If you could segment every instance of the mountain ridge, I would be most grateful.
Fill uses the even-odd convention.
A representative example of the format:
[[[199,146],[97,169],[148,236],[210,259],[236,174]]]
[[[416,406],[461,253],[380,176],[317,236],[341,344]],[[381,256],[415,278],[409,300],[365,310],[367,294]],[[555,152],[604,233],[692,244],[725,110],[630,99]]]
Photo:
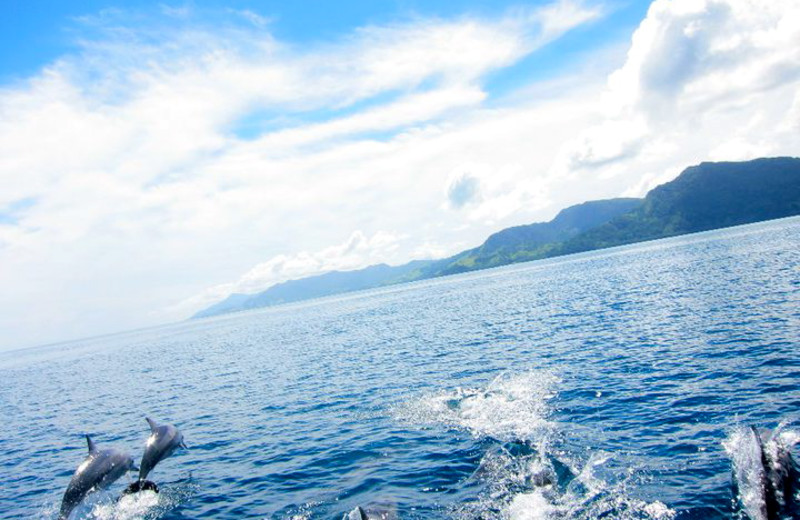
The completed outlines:
[[[552,257],[790,216],[800,215],[800,158],[776,157],[740,162],[705,162],[686,168],[673,180],[653,188],[642,199],[622,198],[588,201],[564,208],[550,221],[509,227],[492,234],[479,246],[441,260],[417,260],[398,266],[379,264],[352,271],[336,271],[280,283],[253,295],[234,294],[194,315],[193,319],[365,289],[477,270],[520,262]]]

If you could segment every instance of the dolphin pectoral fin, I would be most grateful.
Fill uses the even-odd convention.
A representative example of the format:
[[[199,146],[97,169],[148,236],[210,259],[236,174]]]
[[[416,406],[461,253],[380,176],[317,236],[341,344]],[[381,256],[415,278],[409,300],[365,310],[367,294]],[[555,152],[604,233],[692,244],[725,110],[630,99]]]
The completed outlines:
[[[90,454],[96,452],[97,450],[95,443],[92,440],[88,434],[85,435],[87,442],[88,450]]]
[[[140,467],[135,464],[133,464],[129,470],[129,471],[138,472],[140,471]]]
[[[180,444],[178,445],[182,448],[188,450],[189,448],[185,442],[184,440],[181,440]]]
[[[155,432],[158,428],[158,424],[154,421],[148,417],[144,417],[147,422],[151,430],[151,432]]]

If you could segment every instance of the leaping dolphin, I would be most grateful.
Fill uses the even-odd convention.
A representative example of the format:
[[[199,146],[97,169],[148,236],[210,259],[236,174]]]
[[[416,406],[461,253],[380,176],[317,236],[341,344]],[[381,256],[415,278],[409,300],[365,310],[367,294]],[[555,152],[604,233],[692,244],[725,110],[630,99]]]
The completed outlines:
[[[117,449],[111,449],[99,450],[89,436],[86,435],[89,453],[86,459],[78,467],[72,477],[64,494],[59,514],[59,520],[67,520],[74,508],[78,506],[89,493],[98,489],[103,489],[109,486],[128,471],[134,468],[134,461],[128,453]]]
[[[183,435],[175,426],[166,424],[160,426],[154,421],[149,418],[146,418],[151,430],[151,434],[146,442],[145,451],[142,458],[139,471],[139,480],[145,480],[150,471],[152,471],[160,461],[170,456],[177,448],[181,447],[186,448],[183,439]]]

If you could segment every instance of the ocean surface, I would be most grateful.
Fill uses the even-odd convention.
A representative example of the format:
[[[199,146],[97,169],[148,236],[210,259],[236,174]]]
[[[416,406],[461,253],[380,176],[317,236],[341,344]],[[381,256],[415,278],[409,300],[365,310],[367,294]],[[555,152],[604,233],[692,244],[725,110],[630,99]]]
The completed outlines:
[[[111,336],[0,354],[0,519],[53,519],[72,474],[86,455],[85,432],[101,447],[124,447],[139,461],[149,432],[145,416],[180,427],[188,447],[162,462],[150,475],[163,491],[139,500],[116,502],[127,478],[90,497],[72,518],[338,519],[359,504],[374,518],[427,519],[713,519],[737,516],[730,464],[737,448],[730,437],[738,426],[751,424],[763,429],[800,430],[800,219],[794,218],[612,249]]]

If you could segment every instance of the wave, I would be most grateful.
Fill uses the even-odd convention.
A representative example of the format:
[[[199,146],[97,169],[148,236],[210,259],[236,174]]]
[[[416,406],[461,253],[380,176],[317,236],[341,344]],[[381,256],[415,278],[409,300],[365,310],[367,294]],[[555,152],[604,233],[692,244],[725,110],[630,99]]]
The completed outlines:
[[[499,375],[484,388],[461,388],[428,394],[403,405],[396,410],[396,416],[401,420],[417,424],[440,424],[450,428],[468,431],[475,437],[489,437],[500,440],[529,440],[542,439],[554,426],[548,419],[550,412],[548,401],[557,396],[553,388],[561,380],[549,371],[529,371],[515,374],[507,373]]]
[[[659,501],[649,502],[630,497],[626,490],[633,475],[626,475],[616,482],[609,482],[597,475],[597,470],[613,458],[613,454],[602,452],[595,453],[577,467],[563,461],[569,457],[559,458],[548,452],[540,452],[527,443],[506,443],[494,447],[487,452],[473,478],[486,483],[477,501],[461,505],[454,509],[452,516],[459,520],[498,518],[510,520],[540,520],[571,519],[590,520],[601,519],[643,519],[666,520],[675,518],[675,512]]]
[[[422,425],[441,425],[447,428],[468,432],[487,447],[476,470],[464,485],[478,490],[476,498],[451,508],[450,516],[457,520],[496,519],[512,520],[601,519],[639,519],[668,520],[675,517],[675,511],[658,501],[649,502],[628,496],[627,488],[636,475],[628,473],[610,482],[598,476],[596,471],[615,456],[611,453],[597,451],[584,460],[563,446],[563,426],[553,420],[550,403],[557,395],[558,376],[548,371],[529,371],[521,373],[504,373],[495,378],[484,388],[459,388],[428,394],[403,405],[396,412],[396,418]]]

